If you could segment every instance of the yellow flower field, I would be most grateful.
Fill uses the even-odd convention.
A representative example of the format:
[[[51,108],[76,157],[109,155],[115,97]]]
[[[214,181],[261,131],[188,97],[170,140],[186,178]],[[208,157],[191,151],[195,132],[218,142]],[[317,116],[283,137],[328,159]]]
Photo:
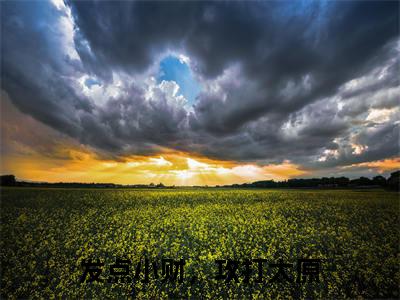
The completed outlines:
[[[132,297],[140,299],[175,298],[235,299],[306,298],[399,298],[399,197],[397,193],[381,191],[321,190],[246,190],[224,189],[165,189],[139,190],[4,188],[1,192],[1,298],[50,298],[54,297],[77,298],[123,298]],[[164,280],[161,268],[157,279],[154,274],[151,262],[161,263],[162,259],[185,260],[183,280]],[[298,259],[321,259],[319,281],[296,282]],[[111,267],[119,259],[129,260],[129,282],[107,282]],[[100,277],[104,282],[81,282],[85,270],[82,263],[97,260],[104,264]],[[234,273],[238,280],[216,279],[219,270],[217,260],[238,261],[238,268]],[[281,260],[291,266],[285,269],[287,275],[292,281],[281,280],[270,282],[279,269],[271,267]],[[257,276],[257,259],[266,259],[261,280]],[[146,283],[143,267],[146,258],[151,265]],[[247,279],[244,271],[246,262],[250,261],[251,272]],[[140,261],[142,269],[135,278],[135,272]]]

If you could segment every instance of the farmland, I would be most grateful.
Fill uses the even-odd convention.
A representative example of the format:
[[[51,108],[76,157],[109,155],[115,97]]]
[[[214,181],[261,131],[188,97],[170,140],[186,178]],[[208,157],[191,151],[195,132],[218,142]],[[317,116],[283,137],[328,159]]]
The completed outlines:
[[[399,199],[397,193],[383,191],[313,190],[161,189],[148,190],[108,189],[50,189],[6,188],[1,191],[1,298],[45,298],[62,296],[69,298],[115,298],[136,297],[140,299],[168,298],[278,298],[399,298]],[[183,282],[160,280],[151,271],[147,283],[142,274],[128,283],[80,282],[84,271],[81,263],[89,259],[98,259],[105,264],[100,277],[107,278],[110,268],[117,258],[128,260],[132,277],[139,262],[144,261],[143,256],[152,262],[165,258],[185,261]],[[319,281],[296,282],[297,259],[322,259]],[[238,260],[237,280],[217,280],[218,266],[215,260]],[[257,282],[257,262],[251,265],[253,272],[246,282],[243,275],[243,262],[261,258],[266,260],[262,281]],[[270,282],[277,270],[270,266],[280,260],[294,266],[284,269],[293,282],[282,280]]]

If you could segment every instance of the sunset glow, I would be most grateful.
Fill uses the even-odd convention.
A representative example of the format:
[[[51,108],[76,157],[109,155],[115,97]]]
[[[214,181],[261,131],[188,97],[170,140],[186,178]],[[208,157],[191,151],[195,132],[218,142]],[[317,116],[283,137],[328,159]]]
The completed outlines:
[[[168,185],[218,185],[249,182],[270,179],[286,180],[290,176],[299,176],[307,173],[289,162],[285,162],[279,165],[269,165],[261,167],[254,164],[239,164],[231,162],[218,161],[197,157],[192,157],[188,154],[180,153],[173,154],[169,153],[150,157],[130,157],[123,161],[102,160],[90,153],[69,149],[70,159],[51,159],[38,155],[27,158],[21,157],[12,159],[12,163],[5,161],[4,169],[15,172],[20,179],[32,179],[36,181],[59,182],[98,182],[128,184],[137,184],[162,183]]]

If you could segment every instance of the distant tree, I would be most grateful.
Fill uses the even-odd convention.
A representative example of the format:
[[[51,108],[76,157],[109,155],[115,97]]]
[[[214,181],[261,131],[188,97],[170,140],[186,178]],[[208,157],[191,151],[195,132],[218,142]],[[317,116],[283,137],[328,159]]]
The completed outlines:
[[[351,180],[350,183],[351,185],[358,186],[366,186],[373,185],[373,180],[372,182],[369,178],[365,177],[359,177],[361,178]]]
[[[160,183],[155,186],[158,188],[164,188],[165,186],[161,183]]]
[[[385,177],[384,177],[380,175],[376,176],[375,176],[372,181],[373,181],[373,184],[376,185],[382,186],[382,187],[386,185],[386,181]]]
[[[263,181],[260,181],[254,182],[249,186],[252,187],[267,188],[276,187],[276,185],[274,181],[272,180],[267,180]]]
[[[0,176],[0,185],[3,186],[15,186],[16,184],[16,180],[14,175],[4,175]]]
[[[335,178],[335,182],[338,186],[345,187],[343,186],[348,186],[350,181],[349,178],[345,177],[337,177],[339,178]]]
[[[387,187],[393,190],[399,191],[400,189],[400,169],[399,171],[393,172],[387,181]]]
[[[330,179],[326,177],[324,177],[319,181],[321,181],[320,184],[325,185],[329,185],[330,183]]]
[[[364,186],[372,185],[372,182],[369,178],[365,177],[360,177],[359,182],[360,180],[360,185],[366,185]]]

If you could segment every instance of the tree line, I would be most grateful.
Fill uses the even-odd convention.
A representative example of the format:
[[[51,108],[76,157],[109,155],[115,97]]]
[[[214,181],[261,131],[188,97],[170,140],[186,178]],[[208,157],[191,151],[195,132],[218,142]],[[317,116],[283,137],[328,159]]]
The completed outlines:
[[[366,177],[362,177],[355,179],[350,179],[346,177],[330,177],[303,179],[290,179],[283,181],[266,180],[262,181],[257,181],[252,183],[234,184],[228,187],[260,188],[363,188],[380,187],[395,190],[399,190],[400,182],[400,170],[392,173],[387,179],[380,175],[376,176],[371,179]]]
[[[238,188],[369,188],[380,187],[399,191],[400,183],[400,169],[399,171],[393,172],[387,179],[380,175],[376,176],[371,179],[366,177],[362,177],[355,179],[350,179],[346,177],[329,177],[305,179],[290,179],[283,181],[266,180],[250,183],[227,185],[221,187]],[[70,183],[60,182],[56,183],[40,182],[35,182],[17,181],[14,175],[2,175],[0,178],[0,186],[38,187],[52,187],[75,188],[175,188],[175,186],[166,186],[161,183],[157,184],[141,184],[125,185],[110,183]]]

